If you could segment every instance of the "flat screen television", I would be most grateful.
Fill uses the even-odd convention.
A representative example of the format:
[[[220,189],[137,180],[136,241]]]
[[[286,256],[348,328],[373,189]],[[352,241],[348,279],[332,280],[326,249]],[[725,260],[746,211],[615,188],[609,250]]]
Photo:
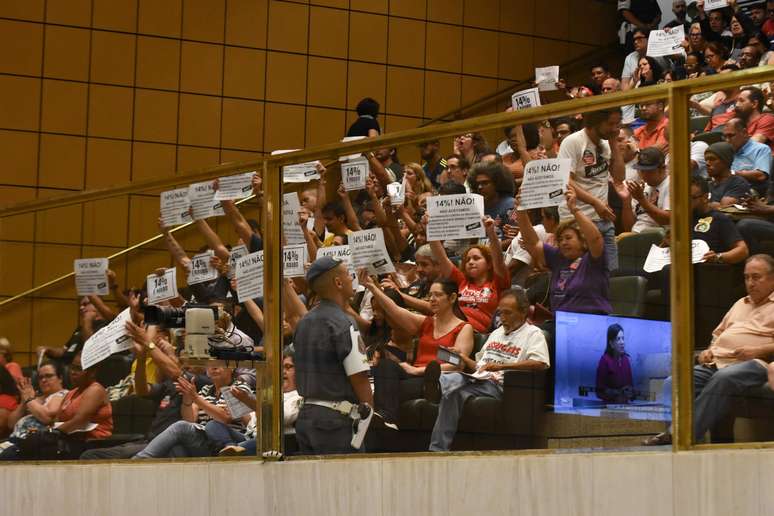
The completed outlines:
[[[666,399],[663,390],[664,380],[671,375],[671,322],[601,315],[560,312],[556,312],[555,361],[555,412],[586,415],[651,420],[669,420],[671,415],[671,399]]]

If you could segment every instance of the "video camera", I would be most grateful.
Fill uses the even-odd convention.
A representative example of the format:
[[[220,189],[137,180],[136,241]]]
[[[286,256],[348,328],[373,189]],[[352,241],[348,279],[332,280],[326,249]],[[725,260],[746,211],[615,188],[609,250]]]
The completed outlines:
[[[156,325],[166,328],[185,328],[184,346],[180,358],[187,359],[217,359],[229,361],[254,361],[263,359],[262,355],[253,351],[252,347],[241,347],[230,341],[228,335],[218,334],[217,329],[217,323],[223,314],[223,309],[218,306],[190,303],[182,307],[159,306],[151,305],[144,307],[145,321],[147,325]]]
[[[206,359],[212,358],[209,351],[209,337],[216,335],[216,323],[220,316],[220,307],[198,304],[188,304],[182,307],[159,306],[149,305],[144,308],[145,322],[149,325],[156,325],[167,328],[185,328],[184,351],[187,358]]]

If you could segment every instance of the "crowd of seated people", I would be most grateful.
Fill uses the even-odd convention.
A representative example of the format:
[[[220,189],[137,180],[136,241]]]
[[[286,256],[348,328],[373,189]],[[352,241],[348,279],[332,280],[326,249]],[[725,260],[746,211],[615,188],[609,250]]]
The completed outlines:
[[[618,272],[621,242],[648,232],[668,232],[670,221],[669,105],[663,100],[505,128],[502,142],[489,142],[479,133],[458,134],[446,155],[439,140],[420,144],[420,162],[401,163],[396,149],[384,148],[365,153],[370,171],[364,190],[347,192],[335,167],[316,164],[320,179],[285,190],[299,192],[298,222],[310,263],[326,248],[348,245],[353,232],[380,227],[396,273],[378,275],[353,270],[361,286],[347,309],[368,346],[377,412],[387,423],[398,423],[400,402],[409,396],[441,403],[429,449],[449,450],[464,401],[471,396],[501,397],[504,370],[543,370],[552,366],[553,314],[558,311],[598,314],[614,314],[609,278]],[[107,271],[111,298],[92,295],[79,300],[79,326],[62,343],[38,343],[39,366],[23,375],[5,339],[0,344],[0,459],[197,457],[254,453],[256,446],[256,371],[250,367],[191,367],[178,358],[183,337],[178,331],[145,324],[143,311],[148,295],[143,285],[122,289],[113,271]],[[774,274],[767,256],[774,244],[774,209],[770,173],[774,133],[774,98],[768,82],[694,96],[690,105],[695,127],[691,144],[693,236],[710,247],[701,260],[731,268],[747,262],[749,301],[755,307],[755,331],[772,335],[772,308],[758,286]],[[674,20],[664,25],[654,2],[618,2],[630,51],[620,72],[600,63],[591,67],[587,84],[557,83],[558,93],[544,94],[543,102],[603,94],[774,63],[768,40],[774,33],[774,13],[755,5],[748,15],[736,7],[705,12],[699,0],[697,18],[688,21],[683,0],[673,1]],[[225,243],[206,219],[194,221],[202,252],[212,250],[217,279],[181,288],[178,296],[160,304],[177,307],[192,301],[221,308],[217,336],[262,354],[264,321],[261,298],[238,300],[231,250],[243,244],[250,253],[264,249],[259,227],[233,200],[220,203],[238,239]],[[304,393],[296,390],[293,374],[293,333],[299,321],[320,302],[301,276],[283,280],[283,345],[286,436],[290,436]],[[484,239],[428,240],[428,199],[434,195],[479,194],[482,200]],[[530,161],[557,157],[571,161],[570,182],[559,205],[524,211],[519,202],[525,168]],[[107,381],[98,364],[83,371],[80,363],[85,342],[124,310],[130,310],[125,330],[134,345],[122,354],[126,371],[117,381]],[[155,414],[144,436],[125,442],[110,441],[114,423],[110,405],[130,395],[151,401]],[[649,31],[683,24],[686,31],[685,54],[654,58],[647,55]],[[372,138],[380,134],[378,102],[365,98],[346,136]],[[158,219],[173,266],[187,272],[192,266],[191,256]],[[772,361],[774,349],[749,350],[746,344],[734,357]],[[403,202],[392,203],[388,186],[397,182],[406,190]],[[459,363],[439,361],[439,347],[461,356]],[[261,203],[262,177],[256,172],[252,181],[253,192]],[[728,331],[731,323],[718,321],[718,338]],[[700,361],[708,369],[717,347]],[[766,376],[756,369],[753,379],[762,384]],[[750,315],[735,305],[733,317]],[[232,414],[241,405],[253,409]]]

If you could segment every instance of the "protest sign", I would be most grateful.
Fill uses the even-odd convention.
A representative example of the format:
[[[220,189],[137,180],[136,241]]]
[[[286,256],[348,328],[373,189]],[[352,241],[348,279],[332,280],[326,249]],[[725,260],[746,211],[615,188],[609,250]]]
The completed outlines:
[[[349,245],[343,245],[339,246],[331,246],[317,249],[316,259],[326,256],[332,257],[345,263],[353,280],[353,288],[357,288],[358,285],[356,272],[352,260],[352,251]]]
[[[679,25],[670,29],[658,30],[651,31],[648,38],[647,56],[656,57],[668,56],[685,53],[682,44],[685,38],[684,26]]]
[[[84,344],[81,354],[81,361],[83,369],[87,369],[107,358],[112,354],[127,350],[132,347],[132,340],[125,328],[126,322],[131,319],[130,310],[128,307],[120,313],[116,318],[89,337]]]
[[[218,201],[227,200],[236,200],[248,197],[252,194],[252,181],[255,171],[218,178],[218,189],[215,194],[214,199]]]
[[[168,227],[184,224],[191,221],[189,194],[189,187],[182,188],[163,192],[160,197],[160,213],[162,225]]]
[[[391,205],[395,206],[399,206],[404,204],[405,198],[405,183],[394,182],[387,185],[387,193],[390,199]]]
[[[264,258],[263,251],[258,251],[247,255],[238,259],[236,263],[237,297],[239,302],[263,296],[263,280]]]
[[[369,164],[367,158],[359,158],[341,164],[341,177],[345,190],[349,191],[365,189],[366,183],[370,170]]]
[[[643,271],[651,273],[659,271],[665,266],[671,264],[671,256],[669,247],[662,248],[652,244],[649,252],[643,267]],[[692,240],[692,263],[698,263],[703,262],[703,257],[710,249],[707,243],[702,240]]]
[[[292,245],[305,244],[305,239],[302,229],[299,225],[298,220],[300,208],[300,204],[298,196],[296,192],[291,192],[283,195],[283,204],[282,219],[283,231],[286,245]]]
[[[547,67],[541,67],[535,68],[535,81],[538,85],[539,91],[553,91],[558,89],[556,84],[559,80],[559,66],[549,66]]]
[[[530,161],[525,168],[520,194],[520,204],[519,209],[526,210],[545,207],[558,206],[563,202],[568,183],[572,165],[570,159],[563,159],[555,158]]]
[[[283,181],[286,183],[305,183],[313,180],[320,179],[320,175],[316,167],[316,162],[307,162],[305,163],[282,166],[283,176]]]
[[[728,0],[705,0],[704,5],[704,11],[706,12],[727,7],[729,6]]]
[[[352,252],[352,260],[353,266],[357,269],[365,267],[369,269],[372,273],[379,274],[390,273],[395,271],[392,261],[386,249],[383,231],[380,227],[373,229],[352,232],[347,239]]]
[[[482,197],[477,194],[458,194],[456,195],[432,196],[427,198],[427,211],[429,219],[426,231],[428,241],[434,241],[456,239],[485,238],[485,230],[482,220],[484,210]]]
[[[285,246],[283,249],[284,262],[283,263],[283,274],[285,278],[302,277],[305,275],[305,268],[307,249],[306,244],[302,245],[297,245]]]
[[[517,111],[534,107],[541,106],[538,88],[532,88],[530,89],[524,90],[514,93],[511,98],[512,102],[512,108]]]
[[[148,295],[148,304],[155,304],[170,299],[175,298],[178,294],[176,283],[176,268],[167,268],[162,275],[151,274],[147,276],[146,283],[146,288]]]
[[[232,247],[230,251],[229,264],[229,271],[228,275],[229,279],[233,278],[235,274],[236,268],[236,263],[239,258],[246,256],[249,252],[248,248],[243,244]]]
[[[91,258],[89,259],[78,259],[74,260],[74,269],[77,294],[80,296],[93,295],[105,295],[109,294],[109,289],[107,277],[108,262],[108,258]]]
[[[226,403],[229,413],[232,419],[238,419],[253,412],[255,408],[246,405],[232,394],[230,390],[225,388],[221,392],[223,398]]]
[[[224,211],[219,201],[214,199],[216,191],[213,188],[213,181],[203,181],[205,182],[195,183],[190,185],[188,194],[194,220],[199,220],[211,217],[224,215]]]
[[[190,285],[202,283],[217,279],[218,275],[217,269],[211,265],[211,260],[214,256],[214,252],[210,250],[207,252],[195,255],[191,260],[190,267],[187,278],[187,283]]]

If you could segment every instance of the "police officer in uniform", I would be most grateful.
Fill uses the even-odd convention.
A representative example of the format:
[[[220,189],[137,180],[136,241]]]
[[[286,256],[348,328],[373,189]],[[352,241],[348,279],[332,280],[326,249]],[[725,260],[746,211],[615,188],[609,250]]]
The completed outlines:
[[[364,404],[373,406],[373,397],[368,376],[369,366],[356,324],[345,312],[345,308],[354,294],[351,277],[345,263],[330,257],[321,257],[313,262],[306,275],[308,285],[319,295],[320,303],[299,321],[294,336],[296,378],[298,392],[305,399],[296,424],[296,434],[300,453],[307,454],[355,453],[361,450],[352,446],[353,426],[366,408]]]

